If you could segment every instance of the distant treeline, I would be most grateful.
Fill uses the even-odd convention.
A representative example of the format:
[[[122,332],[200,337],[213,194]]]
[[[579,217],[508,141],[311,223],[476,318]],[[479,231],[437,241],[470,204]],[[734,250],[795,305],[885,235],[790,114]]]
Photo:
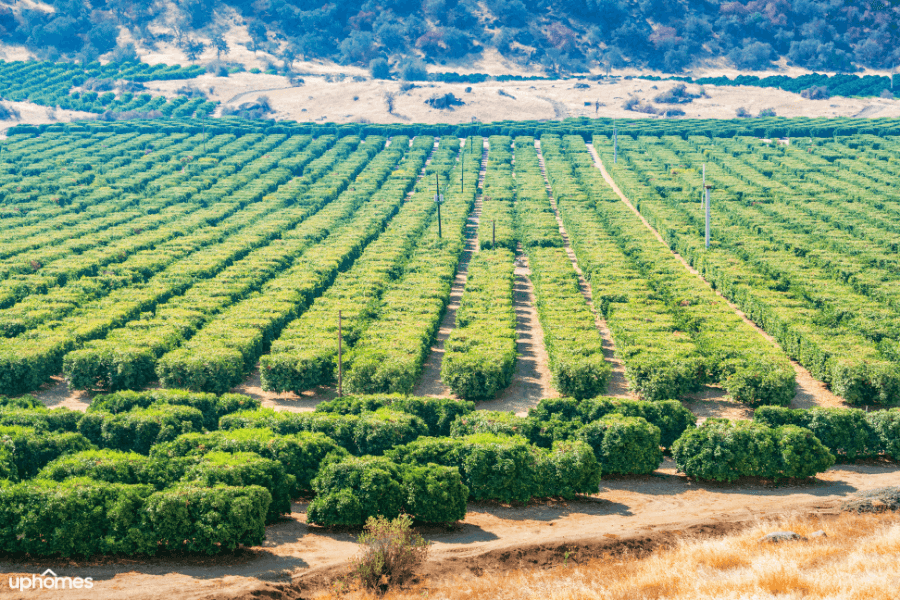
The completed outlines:
[[[177,118],[107,122],[95,121],[14,126],[7,131],[8,136],[41,134],[46,131],[175,132],[218,134],[278,133],[293,134],[379,135],[434,136],[453,135],[458,137],[503,135],[507,136],[580,135],[589,141],[595,134],[610,135],[615,125],[620,135],[676,136],[703,135],[714,137],[753,136],[763,138],[803,137],[826,138],[867,134],[880,136],[900,134],[900,118],[859,119],[846,117],[836,118],[780,117],[744,119],[646,119],[625,120],[574,118],[557,121],[503,121],[490,123],[450,124],[366,124],[300,123],[292,121],[247,120],[236,117],[213,119]]]

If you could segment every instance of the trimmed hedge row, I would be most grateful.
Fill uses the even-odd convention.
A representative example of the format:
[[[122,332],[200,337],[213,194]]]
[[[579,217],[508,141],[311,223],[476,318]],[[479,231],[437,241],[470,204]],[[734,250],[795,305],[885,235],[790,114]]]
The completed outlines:
[[[236,549],[239,544],[259,545],[265,537],[265,518],[271,499],[269,492],[260,486],[233,487],[221,486],[212,488],[186,485],[155,492],[152,486],[102,482],[83,477],[60,482],[44,479],[0,487],[0,552],[27,553],[38,556],[88,556],[96,554],[153,554],[162,550],[196,552],[212,554]]]
[[[871,411],[866,412],[860,409],[830,408],[792,409],[777,407],[761,407],[754,412],[754,421],[772,427],[791,425],[803,427],[813,432],[830,451],[838,457],[852,460],[860,457],[877,455],[883,453],[900,461],[900,409]]]
[[[347,459],[324,466],[312,484],[318,496],[308,505],[307,522],[328,526],[341,525],[345,526],[362,525],[371,516],[397,517],[403,511],[419,522],[441,523],[457,521],[465,518],[468,489],[463,483],[458,469],[434,464],[420,465],[398,465],[385,457],[365,457]]]
[[[504,502],[526,502],[533,497],[562,497],[572,499],[576,494],[597,492],[602,469],[589,446],[582,442],[556,442],[551,449],[541,449],[531,444],[524,437],[487,434],[477,434],[456,438],[424,437],[388,452],[387,456],[399,463],[425,465],[431,463],[458,468],[472,500],[492,499]]]
[[[254,410],[260,408],[260,401],[245,395],[228,393],[218,396],[214,394],[171,389],[157,389],[145,391],[123,391],[110,394],[95,396],[87,409],[87,413],[102,412],[117,414],[129,411],[135,408],[147,408],[155,404],[182,405],[199,410],[203,416],[203,427],[211,430],[217,428],[219,420],[224,415],[239,411]]]
[[[429,435],[437,437],[448,436],[453,422],[459,415],[467,414],[475,410],[475,403],[444,398],[418,397],[391,394],[382,395],[347,396],[318,404],[315,409],[315,413],[357,414],[376,411],[381,408],[388,408],[393,411],[411,414],[421,418],[428,428]]]
[[[726,419],[708,419],[699,427],[688,431],[673,444],[672,453],[679,470],[691,477],[707,480],[732,482],[741,477],[758,477],[775,479],[788,478],[807,478],[824,471],[834,464],[835,457],[810,430],[791,425],[773,428],[752,421],[730,421]]]
[[[629,474],[650,474],[659,467],[663,457],[660,445],[660,429],[643,418],[611,413],[585,424],[579,419],[567,420],[556,418],[545,421],[533,417],[519,417],[509,412],[477,411],[457,419],[452,426],[451,433],[452,437],[463,437],[475,434],[522,436],[540,448],[552,448],[557,444],[578,441],[586,443],[592,450],[604,473]]]
[[[514,254],[506,249],[480,251],[474,256],[469,265],[467,281],[456,316],[456,325],[444,345],[445,352],[441,366],[441,380],[449,386],[456,395],[467,400],[478,399],[490,399],[509,385],[513,377],[517,353],[516,336],[516,317],[513,305]]]
[[[203,414],[193,407],[158,404],[145,408],[135,408],[129,411],[116,414],[100,412],[86,413],[79,423],[79,430],[87,439],[101,447],[124,451],[132,451],[147,455],[154,445],[170,441],[183,434],[203,431]]]
[[[267,429],[238,429],[231,431],[218,431],[205,434],[193,433],[183,435],[170,442],[158,444],[151,449],[150,456],[156,458],[166,458],[202,456],[212,451],[237,452],[253,452],[264,458],[278,461],[284,468],[286,474],[294,477],[295,481],[290,491],[291,497],[297,497],[302,493],[312,490],[312,481],[325,457],[339,458],[347,456],[347,452],[334,441],[323,434],[304,432],[293,435],[278,435]]]
[[[54,433],[21,426],[0,426],[0,448],[4,448],[8,454],[6,470],[12,475],[10,479],[29,479],[35,476],[40,469],[59,456],[81,451],[95,449],[92,443],[82,434],[70,432]]]
[[[525,248],[535,292],[537,312],[544,334],[554,386],[563,394],[577,398],[592,398],[604,392],[612,371],[603,356],[602,341],[593,315],[580,291],[579,283],[571,261],[563,248],[563,239],[550,203],[532,138],[516,138],[515,149],[517,235]]]
[[[436,210],[433,200],[433,180],[430,176],[436,173],[441,176],[450,171],[459,140],[441,140],[440,147],[434,148],[434,138],[420,137],[414,141],[410,154],[379,194],[383,196],[394,195],[397,202],[407,199],[384,230],[362,252],[351,268],[338,275],[332,285],[298,318],[287,324],[271,348],[271,352],[260,358],[261,381],[264,389],[274,391],[301,391],[336,381],[337,353],[337,311],[342,311],[342,333],[347,349],[354,344],[375,316],[378,300],[390,284],[395,280]],[[424,167],[426,174],[416,185],[416,177]],[[430,155],[431,163],[425,168],[426,158]]]
[[[370,413],[340,415],[336,414],[279,412],[271,409],[235,413],[221,418],[220,429],[227,430],[266,428],[283,435],[304,432],[315,432],[324,434],[354,455],[380,455],[391,448],[410,442],[421,436],[428,434],[428,429],[423,420],[411,414],[393,411],[388,408],[383,408]]]
[[[660,445],[669,448],[687,430],[693,427],[696,422],[696,417],[678,401],[637,401],[603,397],[578,401],[571,398],[557,398],[543,399],[536,407],[529,410],[529,417],[533,417],[542,422],[552,423],[580,421],[578,425],[589,423],[610,414],[616,414],[632,417],[641,417],[660,429]]]

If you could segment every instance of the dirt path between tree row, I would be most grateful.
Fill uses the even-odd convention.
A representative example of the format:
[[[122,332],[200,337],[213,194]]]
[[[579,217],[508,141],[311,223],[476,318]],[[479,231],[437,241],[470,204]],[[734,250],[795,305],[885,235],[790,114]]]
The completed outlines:
[[[543,331],[537,315],[534,290],[530,277],[531,273],[527,258],[519,244],[516,251],[514,275],[513,304],[516,317],[517,355],[512,383],[498,394],[494,400],[478,403],[476,409],[499,411],[510,411],[520,416],[526,416],[529,409],[535,407],[542,398],[558,397],[559,393],[552,387],[549,366],[549,357],[545,348]]]
[[[567,232],[564,226],[559,209],[548,178],[539,140],[535,139],[535,146],[541,172],[544,179],[547,192],[564,244],[565,251],[571,262],[579,283],[581,293],[594,317],[596,326],[601,336],[604,358],[612,366],[612,375],[607,387],[606,395],[610,396],[636,399],[637,395],[630,391],[625,373],[624,361],[617,355],[613,338],[607,323],[593,303],[593,295],[591,286],[587,281],[578,263]]]
[[[482,207],[482,193],[488,160],[489,146],[487,138],[483,138],[482,154],[474,206],[468,218],[465,234],[465,244],[451,289],[449,302],[433,344],[423,366],[423,370],[413,391],[413,395],[452,398],[456,398],[455,394],[441,379],[441,371],[445,342],[455,327],[457,311],[466,286],[469,263],[474,254],[480,251],[478,232]]]
[[[641,221],[654,235],[683,265],[688,271],[694,275],[726,302],[737,315],[773,345],[781,349],[776,340],[751,320],[734,304],[709,284],[696,269],[692,267],[684,257],[672,249],[623,193],[605,167],[592,143],[587,143],[587,147],[595,164],[605,180],[629,209],[636,214]],[[752,410],[726,397],[725,391],[716,386],[708,386],[698,394],[691,395],[686,403],[687,407],[702,419],[711,416],[735,419],[752,417]],[[813,377],[810,372],[794,360],[790,360],[796,374],[797,391],[791,403],[791,408],[810,408],[815,406],[832,407],[848,407],[844,400],[831,392],[823,382]]]
[[[792,511],[823,514],[836,513],[839,501],[858,491],[897,484],[900,479],[900,464],[838,465],[811,482],[775,485],[752,482],[729,484],[701,484],[677,474],[670,458],[653,475],[603,479],[598,494],[572,502],[536,502],[520,508],[490,503],[471,503],[466,519],[453,531],[422,530],[433,547],[423,575],[438,589],[442,580],[523,567],[546,567],[562,563],[566,551],[577,560],[609,552],[643,552],[686,536],[726,532],[768,517],[779,517]],[[353,532],[331,532],[304,524],[306,504],[297,502],[290,517],[267,528],[267,541],[261,546],[218,557],[175,556],[146,559],[134,558],[5,560],[0,568],[0,596],[14,598],[60,598],[59,592],[36,590],[18,595],[8,589],[8,575],[29,577],[50,568],[60,577],[93,577],[93,590],[66,590],[64,598],[95,600],[137,600],[271,598],[311,598],[335,576],[344,574],[346,561],[357,551]]]

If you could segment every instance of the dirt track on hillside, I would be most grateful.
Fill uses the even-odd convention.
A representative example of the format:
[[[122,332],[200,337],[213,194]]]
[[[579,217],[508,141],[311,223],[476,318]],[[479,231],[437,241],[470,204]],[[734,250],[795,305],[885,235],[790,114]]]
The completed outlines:
[[[424,572],[432,580],[522,567],[558,565],[567,551],[583,558],[616,551],[644,552],[688,534],[710,534],[730,531],[744,524],[794,511],[806,513],[835,513],[838,502],[857,491],[900,483],[900,464],[838,465],[811,482],[778,485],[750,482],[731,484],[700,484],[676,473],[669,458],[654,475],[603,479],[599,494],[574,502],[536,502],[520,508],[490,503],[470,503],[467,517],[454,531],[424,530],[425,536],[433,543],[431,556]],[[65,598],[99,600],[139,600],[259,598],[309,598],[336,576],[343,574],[346,562],[356,551],[353,532],[331,532],[305,525],[305,503],[295,503],[291,517],[268,528],[265,545],[218,557],[169,556],[149,559],[105,558],[96,561],[54,559],[2,561],[0,597],[57,598],[61,595],[39,590],[19,595],[9,590],[7,574],[26,576],[51,568],[58,576],[93,577],[95,587],[89,591],[67,590]]]

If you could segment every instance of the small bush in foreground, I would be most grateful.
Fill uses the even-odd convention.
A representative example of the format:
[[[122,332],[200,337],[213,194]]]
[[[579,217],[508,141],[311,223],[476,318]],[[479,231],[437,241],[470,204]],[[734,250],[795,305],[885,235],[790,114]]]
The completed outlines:
[[[412,520],[404,515],[392,520],[381,517],[367,519],[364,533],[359,537],[360,551],[351,563],[351,575],[365,588],[382,591],[391,586],[400,585],[412,575],[416,567],[425,561],[428,551],[428,543],[419,535],[412,531]]]

